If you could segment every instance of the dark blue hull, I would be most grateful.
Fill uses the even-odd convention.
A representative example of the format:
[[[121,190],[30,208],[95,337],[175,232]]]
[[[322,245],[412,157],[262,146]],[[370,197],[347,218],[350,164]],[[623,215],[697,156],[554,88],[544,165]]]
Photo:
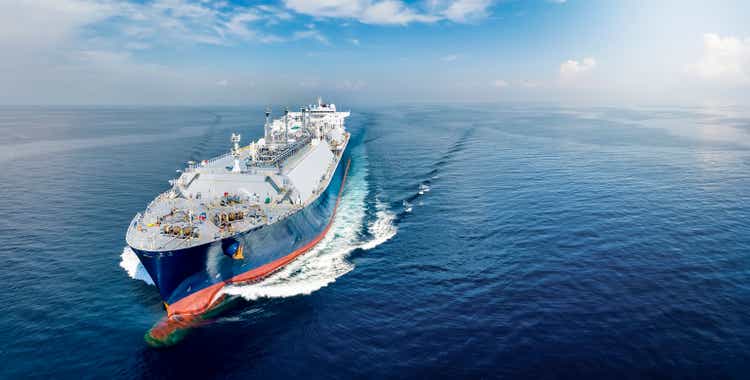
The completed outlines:
[[[304,247],[324,232],[334,214],[338,195],[343,185],[349,155],[346,151],[340,160],[333,176],[324,192],[307,207],[278,222],[268,225],[218,241],[198,246],[172,251],[152,252],[132,248],[155,283],[163,300],[170,305],[192,294],[215,284],[221,283],[280,259]],[[234,259],[226,255],[223,248],[230,239],[238,241],[244,248],[244,259]]]

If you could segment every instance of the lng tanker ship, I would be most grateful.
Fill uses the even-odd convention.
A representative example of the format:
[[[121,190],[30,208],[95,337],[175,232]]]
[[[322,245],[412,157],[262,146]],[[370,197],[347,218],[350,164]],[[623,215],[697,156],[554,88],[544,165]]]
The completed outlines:
[[[221,290],[226,285],[258,281],[284,266],[316,245],[328,231],[334,217],[349,167],[347,148],[350,136],[343,123],[349,112],[338,112],[334,104],[325,104],[319,98],[317,104],[301,107],[298,113],[285,111],[281,118],[271,120],[267,110],[263,137],[242,147],[240,134],[231,134],[231,151],[223,155],[199,162],[189,162],[178,178],[170,181],[171,188],[154,199],[145,210],[134,217],[127,231],[126,240],[149,274],[157,288],[167,310],[165,323],[190,320],[216,307],[222,299]]]

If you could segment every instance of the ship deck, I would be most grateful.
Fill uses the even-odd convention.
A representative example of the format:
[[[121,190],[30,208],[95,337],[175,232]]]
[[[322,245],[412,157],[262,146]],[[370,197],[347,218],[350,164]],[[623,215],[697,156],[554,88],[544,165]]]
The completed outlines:
[[[258,141],[237,149],[234,155],[229,153],[187,167],[177,179],[172,181],[172,188],[156,197],[143,212],[136,215],[129,227],[126,237],[127,243],[133,248],[155,252],[173,251],[209,243],[274,223],[305,207],[315,200],[327,184],[340,157],[336,153],[337,145],[346,143],[332,141],[329,136],[319,136],[314,139],[309,131],[298,129],[290,135],[289,143],[276,150],[282,159],[275,160],[275,166],[269,166],[258,160]],[[341,135],[348,139],[342,128]],[[277,123],[275,127],[277,131],[281,126]]]

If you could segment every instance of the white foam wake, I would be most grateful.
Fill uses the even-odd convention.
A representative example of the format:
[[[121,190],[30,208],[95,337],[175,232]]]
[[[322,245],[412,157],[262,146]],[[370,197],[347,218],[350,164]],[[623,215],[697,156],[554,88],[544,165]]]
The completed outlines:
[[[150,285],[154,285],[153,281],[143,265],[142,265],[134,251],[129,246],[125,246],[121,255],[121,261],[119,265],[126,271],[131,278],[143,281]]]
[[[383,203],[379,202],[376,205],[376,220],[369,224],[368,229],[371,239],[360,244],[357,248],[365,250],[371,249],[391,239],[397,233],[397,229],[394,223],[396,216],[394,213],[387,209]]]

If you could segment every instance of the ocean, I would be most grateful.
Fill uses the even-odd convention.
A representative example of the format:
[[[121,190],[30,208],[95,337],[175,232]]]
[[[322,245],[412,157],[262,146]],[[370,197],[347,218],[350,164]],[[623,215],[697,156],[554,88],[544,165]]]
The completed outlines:
[[[217,317],[195,328],[175,347],[154,350],[145,343],[142,335],[165,314],[156,290],[123,239],[130,220],[175,177],[186,161],[212,157],[228,150],[230,133],[240,132],[245,142],[262,134],[263,107],[0,107],[0,189],[4,214],[0,221],[0,378],[387,378],[609,378],[747,378],[750,360],[750,114],[738,107],[580,108],[529,104],[354,106],[347,124],[353,135],[352,168],[332,231],[316,249],[261,283],[226,289],[243,300]]]

